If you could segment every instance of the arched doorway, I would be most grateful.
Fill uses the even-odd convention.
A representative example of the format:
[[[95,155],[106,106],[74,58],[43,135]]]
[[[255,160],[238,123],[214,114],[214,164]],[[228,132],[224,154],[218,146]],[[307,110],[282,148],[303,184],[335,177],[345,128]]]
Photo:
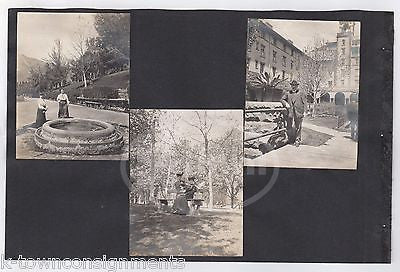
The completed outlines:
[[[344,93],[340,92],[337,92],[335,95],[335,105],[345,105],[345,97]]]
[[[323,94],[320,98],[320,102],[323,103],[323,102],[328,103],[330,102],[330,97],[329,93],[327,93]]]
[[[358,94],[356,93],[352,93],[350,96],[350,102],[354,102],[352,101],[357,102],[358,102]]]

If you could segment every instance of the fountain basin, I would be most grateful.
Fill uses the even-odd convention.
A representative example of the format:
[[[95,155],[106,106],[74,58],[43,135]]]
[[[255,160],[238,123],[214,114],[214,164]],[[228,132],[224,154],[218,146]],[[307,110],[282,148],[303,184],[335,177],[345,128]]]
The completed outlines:
[[[34,140],[36,145],[41,149],[50,153],[71,154],[81,155],[85,154],[90,155],[95,155],[112,153],[120,150],[124,143],[122,135],[117,131],[113,125],[101,121],[95,120],[75,118],[69,118],[67,119],[58,119],[46,122],[43,126],[35,131]]]

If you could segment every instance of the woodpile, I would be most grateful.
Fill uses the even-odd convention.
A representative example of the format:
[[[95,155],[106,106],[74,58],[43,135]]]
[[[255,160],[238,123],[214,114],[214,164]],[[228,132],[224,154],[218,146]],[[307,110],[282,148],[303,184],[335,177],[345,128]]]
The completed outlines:
[[[246,158],[252,159],[260,156],[274,149],[281,147],[287,143],[287,136],[285,126],[285,118],[286,110],[280,102],[246,102],[245,122],[244,153]]]

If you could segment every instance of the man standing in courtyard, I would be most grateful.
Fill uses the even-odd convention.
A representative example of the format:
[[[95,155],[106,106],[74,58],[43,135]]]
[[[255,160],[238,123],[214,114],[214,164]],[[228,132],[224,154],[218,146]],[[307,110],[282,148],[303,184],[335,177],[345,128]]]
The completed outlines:
[[[301,133],[303,118],[305,114],[307,106],[307,101],[306,94],[298,89],[299,83],[294,80],[290,83],[291,87],[291,91],[285,93],[281,99],[281,103],[286,107],[288,111],[287,126],[289,142],[293,144],[297,147],[299,147],[301,140]]]

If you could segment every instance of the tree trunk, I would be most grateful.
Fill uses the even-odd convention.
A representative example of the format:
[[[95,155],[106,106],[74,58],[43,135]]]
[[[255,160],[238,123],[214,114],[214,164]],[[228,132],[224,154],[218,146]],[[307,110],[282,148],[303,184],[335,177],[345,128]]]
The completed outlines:
[[[149,191],[150,195],[149,198],[150,202],[154,202],[154,193],[155,175],[155,133],[155,118],[153,117],[151,129],[151,174],[150,193]]]
[[[170,182],[171,168],[172,155],[170,153],[169,155],[168,170],[167,174],[167,178],[165,190],[165,198],[169,197],[168,196],[168,190]]]
[[[234,175],[232,174],[231,186],[230,191],[230,197],[231,207],[233,210],[234,206],[234,201],[235,195],[234,191],[235,193],[234,188],[235,190],[234,185]]]
[[[213,186],[211,176],[210,166],[209,159],[209,153],[208,140],[209,139],[205,138],[205,150],[206,164],[207,178],[208,182],[209,200],[208,208],[213,208]]]
[[[85,73],[83,70],[83,76],[84,86],[86,89],[87,85],[87,82]]]

